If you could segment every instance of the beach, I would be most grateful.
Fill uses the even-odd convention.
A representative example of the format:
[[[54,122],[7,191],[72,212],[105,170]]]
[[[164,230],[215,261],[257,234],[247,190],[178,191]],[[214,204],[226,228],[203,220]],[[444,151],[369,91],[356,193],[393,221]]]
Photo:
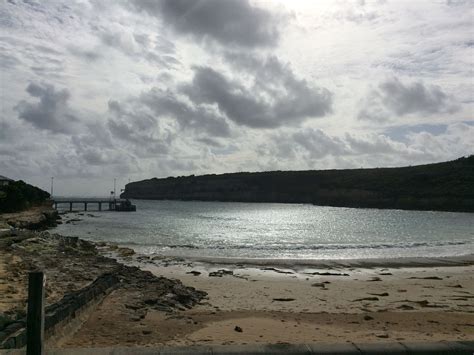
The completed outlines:
[[[74,320],[74,326],[59,332],[46,343],[51,348],[105,347],[110,346],[158,346],[254,344],[365,342],[468,341],[474,341],[474,256],[422,258],[312,260],[273,259],[189,258],[139,254],[130,248],[112,243],[85,241],[75,237],[65,237],[50,232],[16,231],[12,236],[2,237],[0,252],[0,302],[1,312],[19,318],[24,317],[27,289],[27,271],[35,269],[43,269],[47,277],[46,304],[51,305],[68,295],[86,287],[105,274],[115,275],[121,282]]]
[[[330,342],[364,341],[368,342],[474,340],[474,288],[472,256],[459,263],[465,266],[416,266],[407,262],[403,267],[382,267],[362,268],[349,266],[342,268],[295,268],[281,267],[274,263],[274,267],[239,264],[235,265],[215,265],[201,262],[166,259],[147,260],[139,256],[139,265],[157,275],[180,280],[183,284],[208,292],[207,300],[186,311],[180,312],[179,316],[151,312],[140,322],[130,327],[125,313],[117,308],[121,300],[113,295],[100,305],[72,340],[67,341],[61,346],[109,346],[119,339],[122,344],[150,345],[155,344],[180,345]],[[100,330],[113,324],[124,330],[117,338],[101,334]],[[136,256],[126,262],[137,263]]]

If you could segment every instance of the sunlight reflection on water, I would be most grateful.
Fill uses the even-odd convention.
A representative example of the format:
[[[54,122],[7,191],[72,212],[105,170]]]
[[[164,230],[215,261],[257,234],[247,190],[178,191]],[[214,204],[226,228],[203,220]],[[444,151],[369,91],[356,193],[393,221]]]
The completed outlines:
[[[474,253],[474,214],[462,213],[365,209],[339,208],[297,204],[238,203],[183,201],[134,201],[138,208],[136,213],[123,213],[88,211],[97,217],[91,217],[86,214],[77,216],[85,220],[76,224],[62,224],[55,230],[60,233],[100,241],[109,241],[131,246],[141,252],[149,254],[157,253],[176,256],[268,258],[298,258],[323,259],[422,256],[450,256]]]

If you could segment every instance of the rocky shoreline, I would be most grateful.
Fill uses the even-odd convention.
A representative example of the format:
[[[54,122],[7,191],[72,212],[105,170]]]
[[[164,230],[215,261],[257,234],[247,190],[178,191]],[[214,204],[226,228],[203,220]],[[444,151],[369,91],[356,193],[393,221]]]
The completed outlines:
[[[20,212],[0,214],[0,236],[4,233],[9,231],[11,228],[33,230],[45,230],[51,227],[54,227],[61,223],[61,218],[59,215],[58,211],[53,208],[50,202],[47,202],[42,204]]]
[[[137,267],[124,265],[113,258],[103,256],[95,243],[82,240],[76,237],[66,237],[52,233],[26,230],[12,230],[0,237],[0,341],[11,348],[12,342],[7,342],[9,336],[18,331],[25,325],[25,314],[27,298],[27,282],[28,272],[34,270],[43,270],[46,276],[46,307],[53,307],[78,294],[106,274],[118,279],[113,293],[123,301],[123,305],[127,310],[131,322],[139,321],[145,317],[148,311],[155,310],[169,314],[191,308],[205,297],[206,293],[184,285],[179,281],[157,276],[148,271],[144,271]],[[110,247],[123,257],[130,254],[130,250],[124,248]],[[34,221],[29,226],[38,224]]]

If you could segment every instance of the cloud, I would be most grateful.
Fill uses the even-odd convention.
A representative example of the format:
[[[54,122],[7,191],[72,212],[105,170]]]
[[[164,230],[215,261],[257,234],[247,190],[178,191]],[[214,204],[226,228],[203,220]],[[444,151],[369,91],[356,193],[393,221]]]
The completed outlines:
[[[128,143],[129,148],[141,156],[146,150],[146,154],[164,154],[168,153],[172,138],[172,136],[161,131],[155,117],[154,117],[144,110],[132,104],[122,104],[117,101],[110,100],[108,104],[109,111],[109,118],[107,121],[107,126],[112,136],[124,142]]]
[[[248,0],[201,0],[197,1],[181,0],[132,0],[132,4],[135,9],[143,11],[150,15],[162,18],[164,22],[178,33],[191,36],[204,41],[211,40],[226,46],[231,45],[246,47],[272,46],[276,44],[279,38],[278,24],[283,19],[268,10],[251,5]]]
[[[342,140],[337,137],[331,137],[326,134],[320,129],[308,129],[297,132],[292,135],[292,140],[303,149],[306,150],[310,158],[317,159],[324,157],[327,155],[340,155],[349,153],[347,148]]]
[[[247,75],[247,80],[250,84],[230,78],[212,68],[200,66],[194,68],[194,76],[192,82],[181,86],[181,90],[197,105],[205,104],[214,105],[231,120],[240,125],[256,128],[274,128],[285,125],[295,125],[309,118],[325,116],[332,111],[332,94],[326,89],[310,85],[306,80],[297,78],[289,66],[281,63],[276,57],[272,56],[262,61],[255,57],[243,55],[229,55],[230,62],[234,70],[243,76]]]
[[[365,100],[365,104],[358,114],[358,118],[379,121],[383,121],[388,119],[392,116],[403,116],[411,114],[421,114],[425,115],[440,114],[451,114],[459,110],[459,106],[456,103],[453,97],[445,93],[439,86],[433,85],[426,85],[421,82],[416,82],[405,84],[396,78],[384,81],[380,84],[377,89],[371,91]]]
[[[175,119],[182,129],[188,129],[199,132],[205,132],[214,136],[225,137],[230,136],[230,128],[226,120],[213,109],[208,107],[194,106],[177,97],[178,96],[170,90],[162,90],[158,88],[152,88],[151,90],[142,94],[139,98],[139,102],[149,108],[156,117],[171,117]]]
[[[68,89],[56,90],[53,84],[42,83],[30,83],[26,89],[27,93],[31,96],[39,99],[39,103],[31,103],[24,100],[20,101],[15,108],[17,110],[19,118],[30,123],[34,126],[40,129],[50,131],[54,133],[71,133],[72,125],[78,121],[78,120],[68,105],[68,101],[70,97],[70,93]]]

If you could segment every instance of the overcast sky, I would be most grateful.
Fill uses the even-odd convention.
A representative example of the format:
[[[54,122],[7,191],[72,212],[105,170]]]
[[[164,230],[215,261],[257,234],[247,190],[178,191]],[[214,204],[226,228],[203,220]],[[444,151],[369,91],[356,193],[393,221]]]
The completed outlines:
[[[55,176],[55,195],[108,195],[116,176],[119,189],[127,182],[154,177],[245,171],[321,169],[410,165],[448,160],[474,153],[474,98],[473,94],[474,2],[457,0],[437,1],[310,1],[185,0],[75,1],[0,0],[0,174],[32,183],[49,191],[50,177]]]

